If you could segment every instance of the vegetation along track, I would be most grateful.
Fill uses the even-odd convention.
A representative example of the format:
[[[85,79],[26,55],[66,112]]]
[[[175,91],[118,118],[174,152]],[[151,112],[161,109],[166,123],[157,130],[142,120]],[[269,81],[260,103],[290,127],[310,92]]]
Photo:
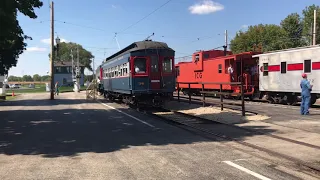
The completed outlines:
[[[166,121],[172,123],[172,122],[176,124],[185,126],[192,129],[226,140],[235,142],[248,147],[262,151],[267,153],[290,161],[301,167],[306,168],[310,170],[314,173],[320,175],[320,168],[309,163],[293,157],[262,147],[249,143],[243,141],[236,138],[243,135],[247,136],[254,135],[265,135],[292,143],[317,149],[320,149],[320,147],[313,145],[273,135],[261,133],[254,130],[249,130],[245,128],[240,127],[223,123],[202,118],[186,114],[179,112],[169,110],[162,108],[154,108],[151,110],[146,110],[145,113],[156,117]],[[215,124],[215,126],[210,128],[205,127],[209,124]]]

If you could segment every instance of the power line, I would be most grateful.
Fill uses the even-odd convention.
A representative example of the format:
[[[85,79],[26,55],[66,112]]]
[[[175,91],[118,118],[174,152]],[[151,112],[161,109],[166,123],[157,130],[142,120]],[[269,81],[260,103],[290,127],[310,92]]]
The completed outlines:
[[[123,30],[117,33],[121,33],[132,27],[140,22],[151,15],[151,14],[155,13],[155,12],[163,7],[171,1],[173,0],[168,0],[168,1],[160,6],[150,13],[143,17],[143,18],[132,24]]]

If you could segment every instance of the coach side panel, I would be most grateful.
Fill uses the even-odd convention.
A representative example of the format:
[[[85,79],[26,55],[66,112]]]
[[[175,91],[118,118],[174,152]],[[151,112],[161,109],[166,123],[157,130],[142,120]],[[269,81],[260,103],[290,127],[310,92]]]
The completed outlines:
[[[302,73],[306,73],[308,75],[308,79],[310,83],[314,85],[312,93],[320,93],[320,48],[314,49],[308,49],[296,51],[291,51],[280,53],[276,53],[268,55],[259,56],[260,77],[259,91],[288,92],[293,92],[300,93],[301,90],[300,85],[301,77]]]

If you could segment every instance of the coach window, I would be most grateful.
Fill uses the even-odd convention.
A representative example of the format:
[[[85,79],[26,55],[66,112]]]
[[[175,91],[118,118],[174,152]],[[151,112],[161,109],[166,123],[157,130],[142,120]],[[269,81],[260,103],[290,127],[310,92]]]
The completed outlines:
[[[281,62],[281,74],[285,74],[287,70],[287,66],[286,62]]]
[[[311,71],[311,60],[304,60],[304,73],[310,73]]]
[[[158,56],[151,56],[151,72],[158,72],[159,71],[158,66],[159,62],[158,61]]]
[[[172,72],[172,61],[173,63],[172,58],[168,57],[165,57],[163,61],[163,72],[169,73]]]
[[[142,73],[146,73],[146,59],[144,58],[136,58],[134,61],[134,63],[135,73],[139,74]]]
[[[263,63],[263,76],[268,76],[268,63]]]
[[[219,64],[218,67],[218,73],[222,73],[222,64]]]

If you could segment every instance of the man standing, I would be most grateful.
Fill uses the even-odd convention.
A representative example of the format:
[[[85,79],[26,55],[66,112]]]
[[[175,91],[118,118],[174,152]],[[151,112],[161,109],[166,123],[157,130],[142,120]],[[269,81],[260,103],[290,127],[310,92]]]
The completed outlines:
[[[233,73],[234,71],[232,65],[233,64],[230,64],[227,70],[228,70],[228,72],[230,75],[230,81],[234,81]]]
[[[55,91],[56,95],[59,95],[59,87],[58,82],[56,82],[55,87]]]
[[[310,85],[310,83],[307,79],[307,75],[305,73],[303,74],[302,75],[303,80],[302,78],[300,85],[302,91],[301,92],[301,115],[308,115],[309,113],[309,109],[311,96],[311,92],[313,85]]]

